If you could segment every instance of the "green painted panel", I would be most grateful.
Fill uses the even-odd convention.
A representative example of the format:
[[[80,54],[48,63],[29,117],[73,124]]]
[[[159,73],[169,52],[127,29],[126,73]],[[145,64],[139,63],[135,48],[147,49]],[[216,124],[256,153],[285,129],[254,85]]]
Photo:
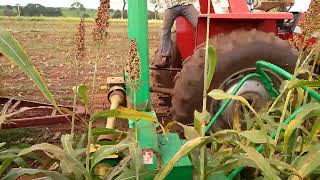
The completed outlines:
[[[162,163],[163,165],[167,164],[168,161],[172,159],[172,158],[181,147],[183,144],[183,143],[177,133],[167,133],[166,135],[160,134],[158,136],[159,141],[160,145],[160,152]],[[191,162],[189,159],[189,157],[184,157],[178,161],[176,165],[177,166],[191,166]]]
[[[149,101],[150,97],[149,86],[149,63],[148,32],[148,28],[147,5],[147,0],[128,0],[128,31],[129,43],[132,39],[136,40],[141,61],[141,85],[136,93],[136,103],[137,107],[143,107],[147,108],[151,106]],[[131,101],[133,102],[132,98],[131,96]]]
[[[159,142],[160,154],[162,166],[165,166],[179,150],[183,144],[183,143],[177,133],[167,133],[166,135],[160,134],[158,136]],[[183,179],[187,180],[188,179],[192,179],[192,165],[190,160],[188,156],[185,156],[178,161],[175,166],[170,173],[166,178],[166,179],[171,180],[179,179]]]
[[[153,170],[157,169],[158,165],[157,155],[159,151],[157,134],[156,127],[157,127],[156,123],[148,121],[142,120],[135,122],[135,129],[137,134],[138,140],[140,146],[144,151],[148,151],[152,153],[152,163],[145,164],[145,167],[151,170]],[[145,112],[155,116],[156,116],[154,112]]]

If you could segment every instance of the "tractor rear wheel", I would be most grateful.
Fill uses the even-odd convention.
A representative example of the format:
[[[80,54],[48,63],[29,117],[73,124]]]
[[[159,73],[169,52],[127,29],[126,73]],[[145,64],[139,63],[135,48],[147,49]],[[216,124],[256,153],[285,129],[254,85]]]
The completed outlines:
[[[278,66],[290,72],[294,70],[296,59],[296,52],[290,46],[288,42],[280,39],[273,34],[253,30],[249,31],[235,31],[229,34],[216,36],[210,40],[210,45],[216,48],[217,56],[217,63],[214,77],[209,89],[222,89],[227,92],[231,90],[243,76],[255,70],[255,63],[259,60],[265,60]],[[177,74],[175,85],[172,98],[172,106],[171,110],[173,114],[173,119],[185,124],[189,124],[193,122],[193,115],[195,110],[202,111],[203,75],[205,52],[205,45],[200,45],[195,51],[193,55],[184,62],[181,72]],[[240,90],[238,95],[242,95],[246,98],[252,97],[258,101],[258,108],[267,103],[269,99],[267,92],[258,80],[250,80]],[[232,123],[235,104],[237,102],[231,102],[228,108],[215,125],[215,129],[220,129],[231,128],[230,125]],[[208,111],[213,113],[218,105],[218,102],[208,99]],[[278,76],[275,75],[271,78],[277,80]]]

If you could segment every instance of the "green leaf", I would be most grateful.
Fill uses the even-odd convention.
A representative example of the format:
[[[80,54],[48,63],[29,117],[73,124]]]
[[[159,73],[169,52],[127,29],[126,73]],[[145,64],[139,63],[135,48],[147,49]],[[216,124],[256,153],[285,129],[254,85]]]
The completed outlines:
[[[66,134],[61,136],[61,141],[63,149],[65,152],[71,155],[74,155],[75,153],[75,152],[72,146],[72,139],[73,139],[71,135],[70,134]]]
[[[87,134],[83,134],[82,136],[81,134],[81,137],[77,144],[76,148],[79,149],[85,147],[86,135]]]
[[[207,123],[210,121],[211,116],[209,112],[207,111],[201,112],[201,113],[195,110],[194,115],[196,119],[198,119],[199,122],[204,121]]]
[[[109,117],[113,117],[126,119],[135,120],[145,120],[154,122],[158,122],[156,118],[156,117],[146,113],[137,111],[132,109],[126,108],[117,108],[119,109],[110,110],[106,110],[98,112],[93,114],[92,120],[102,119],[106,119]]]
[[[115,179],[118,180],[132,180],[130,179],[135,180],[136,178],[135,171],[127,168],[125,168],[123,172]]]
[[[6,144],[6,142],[2,142],[1,144],[0,142],[0,148],[4,147]]]
[[[284,161],[287,163],[291,163],[293,155],[294,155],[296,147],[298,143],[297,139],[298,137],[298,133],[295,129],[294,131],[294,135],[290,136],[290,137],[288,141],[289,142],[285,144],[283,151]]]
[[[221,148],[220,150],[217,144],[215,149],[215,147],[211,147],[211,149],[213,156],[211,163],[212,164],[214,164],[210,166],[216,166],[223,163],[225,160],[225,158],[228,158],[232,156],[234,152],[234,149],[232,148]],[[208,161],[208,165],[210,165],[209,163]]]
[[[27,55],[23,49],[20,45],[13,37],[10,33],[1,28],[0,29],[0,52],[19,67],[36,85],[47,99],[54,107],[60,111],[55,100],[53,96],[49,90],[46,84],[43,80],[39,72],[28,58]]]
[[[30,147],[22,150],[18,155],[19,156],[25,155],[34,151],[38,151],[39,150],[44,151],[51,154],[52,155],[56,158],[60,160],[62,160],[64,156],[64,154],[63,149],[62,149],[58,146],[46,143],[40,143],[42,144],[37,144]]]
[[[310,133],[307,139],[307,142],[310,143],[312,142],[312,140],[316,139],[317,136],[320,131],[320,118],[318,118],[315,122],[311,131],[310,132]]]
[[[284,145],[284,149],[287,149],[288,143],[290,138],[292,134],[305,120],[308,115],[313,113],[315,111],[319,111],[320,109],[320,104],[318,103],[311,103],[302,107],[301,111],[289,124],[284,134],[284,140],[285,144]]]
[[[115,180],[134,180],[138,179],[137,175],[136,177],[136,172],[134,170],[126,168]],[[139,179],[152,179],[152,177],[154,174],[155,173],[151,171],[146,169],[143,169],[139,172]]]
[[[295,108],[299,108],[298,107],[302,106],[304,99],[305,93],[304,95],[304,90],[301,88],[297,88],[296,90],[297,92],[295,104]]]
[[[139,173],[143,166],[143,154],[142,150],[139,145],[135,143],[131,143],[129,146],[129,154],[131,154],[132,155],[131,166],[134,170],[135,168],[135,174],[138,178],[139,174]],[[133,141],[134,141],[134,139],[130,139]]]
[[[13,159],[9,158],[11,159],[6,159],[1,163],[0,170],[0,178],[1,176],[7,169],[12,163],[13,161]]]
[[[125,119],[138,121],[139,120],[143,120],[150,121],[156,123],[158,123],[163,131],[164,133],[165,131],[165,130],[163,126],[159,123],[155,115],[151,113],[140,112],[129,108],[116,108],[118,109],[106,110],[95,113],[91,116],[91,120],[94,121],[101,119],[107,120],[108,117],[122,118]]]
[[[237,131],[233,130],[228,130],[229,129],[225,130],[221,130],[217,132],[212,135],[215,139],[215,142],[222,144],[238,144],[239,135]]]
[[[89,101],[88,94],[88,90],[86,86],[82,84],[82,86],[81,84],[78,88],[78,95],[81,101],[85,106],[86,112],[90,111],[89,110]]]
[[[8,173],[3,179],[4,180],[14,180],[19,178],[20,176],[25,175],[31,175],[42,174],[46,175],[49,179],[54,180],[67,180],[69,179],[65,176],[53,171],[42,170],[38,169],[34,169],[18,168],[12,168]]]
[[[127,167],[131,159],[131,156],[129,155],[125,157],[118,163],[119,164],[111,169],[111,170],[104,179],[108,180],[112,180],[115,179],[116,176],[120,173],[126,169],[127,169]]]
[[[121,151],[125,149],[129,148],[129,146],[133,143],[129,143],[129,142],[127,143],[120,143],[116,145],[107,145],[103,146],[97,151],[92,155],[91,160],[91,169],[92,171],[93,167],[103,160],[109,158],[107,157],[119,151]]]
[[[14,158],[13,161],[17,166],[18,164],[18,167],[25,168],[30,168],[30,164],[29,166],[28,164],[25,160],[18,156],[19,157]]]
[[[217,61],[216,55],[216,51],[215,48],[211,47],[209,47],[208,52],[208,56],[209,60],[208,65],[209,66],[208,69],[207,84],[208,90],[209,88],[211,83],[214,75]]]
[[[245,131],[238,133],[242,136],[246,138],[250,141],[257,144],[269,144],[269,143],[273,144],[275,143],[273,139],[262,131],[260,130],[247,130],[249,131]]]
[[[61,141],[63,148],[64,154],[63,159],[60,159],[61,163],[61,167],[63,171],[65,167],[65,171],[73,172],[76,176],[77,177],[82,177],[82,175],[85,175],[89,180],[91,176],[90,174],[85,168],[81,162],[79,161],[77,155],[80,153],[76,153],[72,146],[73,142],[73,139],[71,135],[70,134],[66,134],[61,137]]]
[[[306,155],[300,157],[294,162],[293,167],[297,169],[299,173],[299,175],[303,178],[305,178],[314,171],[320,166],[320,144],[315,144],[317,145],[312,146],[309,151]],[[288,179],[299,179],[299,177],[293,175]]]
[[[92,129],[92,134],[93,136],[97,136],[104,135],[113,134],[117,132],[115,129],[105,128],[96,128]]]
[[[81,160],[81,156],[86,153],[87,148],[78,148],[80,149],[75,149],[75,155],[74,155],[77,160],[78,158],[80,162]]]
[[[235,169],[243,167],[251,167],[256,168],[255,162],[254,164],[250,159],[244,158],[240,158],[239,156],[239,158],[226,161],[225,163],[220,165],[216,168],[212,169],[209,170],[209,173],[216,173],[220,171],[223,172],[229,172]]]
[[[200,134],[201,134],[202,129],[201,124],[200,120],[201,122],[201,113],[196,110],[195,109],[194,116],[194,127],[196,131]]]
[[[70,144],[72,144],[70,141],[70,135],[64,136],[62,136],[62,141],[63,147],[66,149],[62,149],[58,146],[46,143],[38,144],[34,145],[29,148],[23,149],[19,154],[19,156],[21,156],[29,153],[35,151],[40,151],[38,150],[44,151],[48,153],[60,161],[61,168],[64,173],[73,173],[78,177],[84,175],[89,179],[91,178],[90,173],[86,170],[81,162],[77,160],[74,156],[78,154],[73,149]]]
[[[215,89],[208,93],[209,96],[216,100],[223,100],[230,99],[239,101],[245,105],[257,116],[258,116],[257,112],[254,110],[246,99],[240,96],[237,96],[226,93],[223,91],[219,89]]]
[[[319,88],[320,86],[320,81],[318,80],[311,81],[305,80],[298,80],[297,79],[289,81],[288,85],[288,89],[291,89],[301,87],[305,87],[303,86],[307,87],[314,88]]]
[[[196,138],[200,137],[200,134],[196,131],[194,127],[185,125],[181,123],[177,122],[177,124],[183,128],[185,137],[188,140],[196,139]]]
[[[3,160],[17,157],[17,154],[8,152],[4,153],[1,153],[0,156],[0,160]]]
[[[285,170],[287,170],[291,171],[292,174],[294,174],[298,175],[298,173],[297,169],[286,163],[279,160],[273,159],[269,159],[267,160],[270,164],[270,165],[283,172],[285,172]]]
[[[20,148],[16,147],[11,147],[11,148],[0,151],[0,156],[2,156],[2,158],[6,157],[1,155],[12,154],[18,155],[17,154],[22,150]]]
[[[210,174],[208,174],[208,178],[206,179],[211,180],[227,180],[229,179],[225,176],[223,171],[219,171],[221,172],[217,172]]]
[[[165,178],[175,165],[181,158],[187,155],[192,151],[197,148],[206,144],[212,141],[213,141],[214,138],[212,137],[198,137],[198,138],[191,140],[185,143],[179,150],[172,158],[160,171],[155,177],[154,180],[161,180]]]
[[[264,175],[266,179],[275,180],[281,180],[280,177],[277,176],[277,173],[275,169],[270,166],[270,165],[264,157],[254,149],[255,148],[245,146],[241,146],[241,147],[247,154],[249,159],[253,161],[257,166],[258,167],[260,168]]]
[[[76,177],[76,179],[82,178],[82,174],[83,175],[88,179],[91,179],[91,176],[89,172],[87,171],[82,162],[81,162],[71,155],[69,154],[65,154],[64,159],[60,161],[62,172],[67,173],[65,174],[73,173]]]

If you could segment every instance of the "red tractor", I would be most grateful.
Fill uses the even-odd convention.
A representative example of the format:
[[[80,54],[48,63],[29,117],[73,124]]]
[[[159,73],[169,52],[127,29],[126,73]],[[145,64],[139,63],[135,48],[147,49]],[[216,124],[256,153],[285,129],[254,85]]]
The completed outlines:
[[[217,63],[214,78],[209,89],[221,89],[227,92],[231,92],[239,80],[247,74],[255,71],[256,60],[265,60],[282,68],[289,72],[293,72],[297,58],[297,51],[289,45],[288,38],[292,37],[293,31],[299,20],[299,13],[279,12],[251,12],[249,7],[256,6],[256,9],[265,10],[269,10],[275,7],[285,6],[293,1],[265,1],[228,0],[229,4],[228,13],[220,14],[215,13],[211,2],[210,27],[210,45],[216,47],[217,57]],[[172,34],[172,44],[171,67],[162,69],[153,68],[151,75],[152,83],[152,90],[166,95],[170,100],[171,111],[173,119],[183,123],[188,124],[193,122],[193,114],[195,110],[201,111],[202,106],[203,76],[205,49],[204,43],[206,38],[207,20],[207,0],[199,0],[200,6],[200,15],[195,33],[190,23],[184,17],[179,17],[176,22],[176,32]],[[250,80],[241,88],[238,94],[246,98],[255,108],[259,109],[268,102],[270,98],[265,88],[259,80]],[[228,128],[232,122],[235,109],[238,107],[236,102],[232,102],[221,117],[221,120],[217,121],[215,128]],[[211,113],[215,112],[220,103],[213,100],[208,100],[208,111]],[[270,76],[275,86],[280,86],[281,78],[275,74],[269,73]],[[158,50],[154,58],[154,62],[159,61],[160,57]]]

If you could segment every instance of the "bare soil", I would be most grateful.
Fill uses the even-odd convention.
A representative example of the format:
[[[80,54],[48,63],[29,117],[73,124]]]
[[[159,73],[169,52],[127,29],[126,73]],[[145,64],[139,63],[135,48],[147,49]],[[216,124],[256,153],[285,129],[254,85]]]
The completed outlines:
[[[77,29],[78,21],[60,20],[39,21],[24,19],[23,20],[0,18],[0,26],[10,31],[26,51],[30,59],[40,72],[60,105],[72,105],[73,99],[73,93],[72,89],[75,85],[84,84],[89,88],[89,92],[91,92],[91,88],[96,48],[92,38],[92,31],[95,25],[92,20],[85,22],[86,30],[86,36],[85,40],[86,48],[85,57],[80,63],[79,78],[75,77],[74,59],[75,55],[75,36]],[[107,77],[112,76],[121,76],[128,55],[127,22],[120,21],[112,23],[108,30],[110,37],[106,40],[105,44],[102,48],[102,55],[101,59],[98,63],[97,80],[97,89],[102,86],[105,86]],[[0,96],[5,97],[47,103],[47,101],[30,79],[25,76],[21,70],[10,62],[4,57],[0,57]],[[70,133],[71,124],[57,124],[48,128],[44,127],[10,130],[0,130],[3,135],[0,141],[5,142],[11,141],[14,144],[24,143],[33,144],[43,142],[59,142],[61,134]],[[159,41],[161,28],[161,22],[153,22],[149,24],[149,46],[150,62],[156,49],[159,45]],[[94,108],[99,109],[108,108],[109,105],[106,98],[107,92],[99,90],[95,94]],[[152,93],[152,101],[155,107],[158,103],[157,98]],[[85,131],[86,128],[81,125],[77,127],[77,131]],[[161,111],[167,111],[167,108],[161,108]],[[12,134],[16,134],[14,138],[10,138]]]
[[[72,104],[73,94],[72,87],[81,83],[86,84],[89,88],[91,87],[93,72],[93,64],[96,54],[96,49],[92,37],[92,30],[94,27],[94,21],[86,21],[86,37],[85,41],[86,47],[86,56],[80,63],[80,75],[78,79],[74,77],[75,71],[74,64],[75,50],[75,34],[77,30],[77,21],[52,20],[46,21],[16,20],[11,18],[9,19],[0,19],[0,26],[12,32],[15,38],[19,41],[26,51],[34,64],[40,71],[60,105],[68,105]],[[128,55],[127,22],[114,22],[109,28],[109,32],[110,38],[106,40],[106,45],[102,47],[102,59],[98,62],[97,81],[98,86],[105,86],[107,77],[112,76],[120,76]],[[46,102],[46,100],[32,82],[15,66],[2,57],[0,59],[0,88],[0,96],[13,97],[19,99]],[[152,22],[149,27],[149,52],[151,58],[153,53],[159,44],[160,28],[162,22]],[[97,106],[107,106],[105,96],[106,92],[97,92],[95,97]]]

